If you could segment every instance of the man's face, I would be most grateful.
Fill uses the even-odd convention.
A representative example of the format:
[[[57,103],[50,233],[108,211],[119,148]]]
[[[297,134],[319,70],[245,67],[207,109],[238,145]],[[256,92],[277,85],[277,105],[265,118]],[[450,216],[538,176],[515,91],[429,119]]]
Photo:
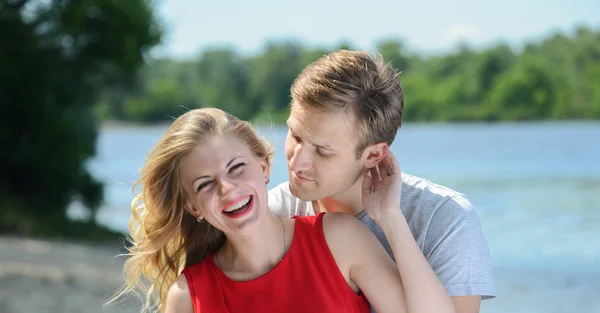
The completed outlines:
[[[362,158],[357,161],[355,152],[358,142],[356,126],[353,125],[353,119],[345,112],[326,113],[312,109],[306,109],[294,102],[287,124],[289,129],[285,144],[285,151],[288,162],[290,190],[294,196],[305,201],[318,200],[340,194],[350,189],[357,182],[364,167]]]

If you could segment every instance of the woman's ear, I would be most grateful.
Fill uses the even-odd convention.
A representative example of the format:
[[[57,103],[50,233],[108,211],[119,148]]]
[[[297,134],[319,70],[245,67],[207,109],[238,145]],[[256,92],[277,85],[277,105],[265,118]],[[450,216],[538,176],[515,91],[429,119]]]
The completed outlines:
[[[270,167],[266,159],[261,159],[263,160],[259,160],[261,167],[263,173],[265,177],[265,182],[267,185],[270,181]]]
[[[200,211],[196,209],[190,201],[186,200],[186,201],[184,204],[184,209],[193,216],[199,221],[200,221],[204,218]]]

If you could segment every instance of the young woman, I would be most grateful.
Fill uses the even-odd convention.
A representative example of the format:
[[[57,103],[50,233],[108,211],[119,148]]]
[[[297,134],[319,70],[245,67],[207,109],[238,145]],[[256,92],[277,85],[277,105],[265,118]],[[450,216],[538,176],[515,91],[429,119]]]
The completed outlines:
[[[259,138],[251,125],[217,109],[200,109],[187,112],[175,121],[151,153],[141,173],[142,191],[132,205],[133,214],[130,226],[132,245],[125,267],[126,284],[124,292],[132,291],[145,296],[145,312],[156,308],[167,313],[232,312],[369,312],[369,303],[379,312],[407,312],[401,279],[396,266],[371,232],[350,215],[339,213],[320,214],[316,216],[281,219],[271,213],[266,202],[272,152],[266,143]],[[440,305],[438,312],[453,312],[453,307],[449,301]],[[387,190],[386,194],[399,197],[400,190]],[[383,180],[395,179],[394,175],[384,175]],[[377,201],[369,201],[370,205],[377,205]]]

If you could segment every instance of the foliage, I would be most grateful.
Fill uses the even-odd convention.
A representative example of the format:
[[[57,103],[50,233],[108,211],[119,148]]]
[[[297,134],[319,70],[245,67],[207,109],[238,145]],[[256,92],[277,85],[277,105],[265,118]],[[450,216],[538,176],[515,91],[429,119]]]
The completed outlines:
[[[375,49],[402,72],[401,78],[405,91],[406,110],[405,119],[411,121],[479,121],[569,119],[596,119],[600,118],[600,46],[600,32],[581,27],[571,35],[557,34],[540,41],[528,43],[519,53],[504,43],[477,52],[464,43],[451,53],[428,58],[412,53],[398,40],[385,40],[380,42]],[[165,59],[152,61],[140,77],[142,84],[128,92],[109,90],[101,102],[110,107],[103,117],[109,119],[152,122],[167,121],[189,109],[201,107],[220,107],[244,119],[281,123],[285,120],[290,100],[289,89],[296,75],[308,64],[333,49],[308,48],[290,42],[266,43],[262,53],[241,57],[235,50],[221,48],[206,51],[193,60],[177,61]],[[264,121],[273,116],[276,120]]]
[[[144,0],[56,0],[50,1],[0,0],[0,217],[0,232],[14,232],[38,235],[68,233],[75,229],[93,229],[95,213],[102,203],[103,185],[86,170],[85,162],[95,154],[98,121],[94,105],[97,101],[98,92],[106,86],[123,86],[131,82],[131,78],[144,60],[145,51],[159,42],[161,32],[155,20],[149,3]],[[67,217],[67,207],[73,200],[80,200],[91,212],[91,218],[86,227],[71,227]]]

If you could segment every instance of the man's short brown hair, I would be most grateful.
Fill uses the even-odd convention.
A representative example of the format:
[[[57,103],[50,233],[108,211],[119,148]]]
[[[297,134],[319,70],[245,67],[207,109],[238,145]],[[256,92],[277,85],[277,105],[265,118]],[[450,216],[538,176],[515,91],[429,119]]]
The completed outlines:
[[[391,145],[402,122],[404,100],[399,74],[389,63],[385,63],[380,55],[371,56],[365,52],[358,51],[339,50],[320,58],[304,68],[295,80],[291,88],[292,104],[325,112],[351,112],[357,125],[359,141],[356,152],[358,158],[367,146],[381,142]]]

